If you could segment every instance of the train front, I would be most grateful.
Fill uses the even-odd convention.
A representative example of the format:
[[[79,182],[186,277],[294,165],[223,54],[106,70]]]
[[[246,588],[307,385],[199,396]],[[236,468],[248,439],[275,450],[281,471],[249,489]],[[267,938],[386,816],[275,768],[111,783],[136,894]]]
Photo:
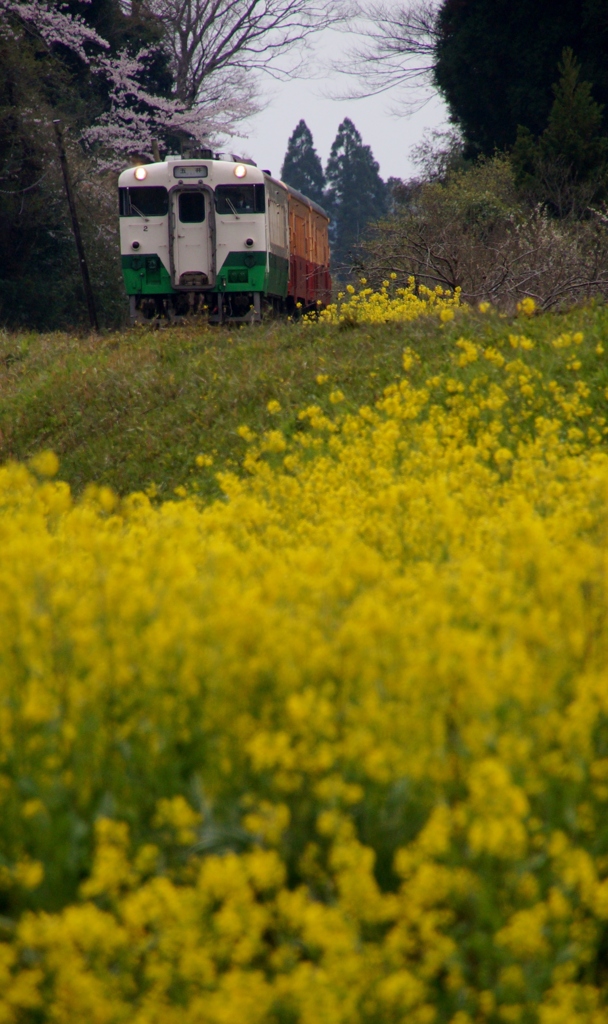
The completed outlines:
[[[165,161],[131,168],[121,174],[119,180],[122,269],[133,318],[172,317],[201,312],[220,321],[227,315],[232,319],[258,318],[267,275],[267,253],[264,173],[250,164],[211,159],[189,160],[168,156]]]

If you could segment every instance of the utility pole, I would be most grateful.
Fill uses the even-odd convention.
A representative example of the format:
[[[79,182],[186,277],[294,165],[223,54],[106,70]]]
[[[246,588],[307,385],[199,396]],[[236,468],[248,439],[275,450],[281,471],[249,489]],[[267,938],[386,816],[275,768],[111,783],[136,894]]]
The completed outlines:
[[[80,228],[70,180],[66,154],[59,119],[53,120],[53,122],[66,195],[70,212],[73,234],[78,256],[85,296],[91,328],[97,333],[99,330],[94,300]]]

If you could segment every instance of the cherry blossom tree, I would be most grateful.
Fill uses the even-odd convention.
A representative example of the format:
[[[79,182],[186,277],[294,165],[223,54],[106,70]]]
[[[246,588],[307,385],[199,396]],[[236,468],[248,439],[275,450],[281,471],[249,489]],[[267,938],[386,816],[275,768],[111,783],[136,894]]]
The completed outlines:
[[[50,47],[59,44],[74,52],[85,64],[90,61],[89,50],[90,45],[108,50],[108,43],[80,17],[69,12],[66,5],[49,3],[44,0],[0,0],[0,22],[5,33],[14,37],[18,34],[19,26],[37,34]],[[83,5],[89,4],[92,0],[81,0]]]
[[[224,138],[234,133],[237,125],[259,108],[249,96],[236,87],[239,83],[227,73],[227,81],[233,88],[216,88],[193,101],[178,96],[168,97],[156,95],[144,86],[146,72],[156,55],[154,47],[144,47],[134,54],[125,50],[112,55],[108,42],[86,23],[82,17],[69,11],[66,5],[54,3],[50,0],[0,0],[0,31],[17,38],[20,32],[36,35],[49,50],[65,48],[77,56],[93,75],[103,80],[107,93],[107,109],[79,134],[81,142],[97,156],[100,167],[119,167],[135,156],[152,157],[154,143],[175,136],[217,145]],[[92,0],[80,0],[85,5]]]
[[[279,76],[302,72],[304,51],[310,36],[344,16],[341,0],[150,0],[144,5],[138,0],[123,5],[130,15],[154,18],[162,34],[159,45],[143,47],[137,52],[112,52],[108,42],[65,4],[46,0],[0,0],[0,29],[12,33],[34,33],[50,50],[67,48],[87,66],[91,74],[103,80],[107,99],[105,111],[81,132],[81,140],[97,157],[102,167],[119,166],[134,156],[152,157],[154,141],[169,146],[169,140],[188,139],[217,148],[230,136],[242,131],[242,123],[262,107],[256,73],[263,70]],[[168,53],[174,82],[171,96],[159,96],[145,86],[149,70],[161,46]],[[92,0],[80,0],[84,8]]]
[[[229,92],[220,101],[214,95],[189,105],[176,98],[169,98],[153,95],[140,84],[147,61],[154,58],[153,48],[146,48],[131,56],[124,51],[116,57],[102,57],[97,59],[94,71],[104,77],[109,87],[110,108],[89,128],[83,132],[83,139],[88,146],[106,155],[106,165],[111,166],[120,157],[128,158],[136,154],[152,156],[153,143],[169,138],[193,139],[200,144],[218,144],[221,139],[234,133],[239,123],[258,108],[246,96],[240,97]]]

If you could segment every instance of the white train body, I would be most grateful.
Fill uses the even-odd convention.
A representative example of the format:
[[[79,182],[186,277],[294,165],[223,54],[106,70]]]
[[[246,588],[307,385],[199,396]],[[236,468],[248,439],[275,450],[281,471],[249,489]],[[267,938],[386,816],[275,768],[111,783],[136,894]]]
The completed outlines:
[[[328,249],[323,251],[325,258],[323,267],[316,262],[313,242],[303,241],[307,251],[299,254],[291,223],[296,206],[305,208],[317,235],[327,233],[328,218],[320,207],[250,163],[211,159],[185,159],[169,156],[162,162],[130,168],[119,175],[120,233],[123,274],[133,315],[179,314],[204,307],[212,317],[259,318],[262,301],[272,304],[326,302],[329,298]],[[308,261],[302,284],[299,261]]]

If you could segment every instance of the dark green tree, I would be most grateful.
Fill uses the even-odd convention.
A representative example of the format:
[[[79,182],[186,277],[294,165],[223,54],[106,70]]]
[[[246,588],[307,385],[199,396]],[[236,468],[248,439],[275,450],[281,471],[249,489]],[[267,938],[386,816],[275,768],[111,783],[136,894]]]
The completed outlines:
[[[83,94],[85,74],[80,82],[69,54],[59,52],[60,47],[50,48],[33,31],[19,31],[19,25],[13,25],[13,38],[0,38],[0,324],[12,326],[32,325],[39,328],[65,326],[71,319],[78,323],[81,306],[77,265],[52,135],[48,128],[49,122],[57,116],[68,127],[85,119],[87,109]]]
[[[124,308],[114,234],[116,225],[115,180],[99,174],[77,143],[82,131],[108,108],[108,84],[74,50],[58,42],[48,45],[32,25],[15,17],[0,24],[0,326],[51,329],[86,322],[86,310],[51,123],[56,118],[61,120],[69,152],[72,176],[93,283],[104,323],[115,323]],[[126,17],[117,0],[96,0],[92,4],[73,3],[61,9],[82,18],[111,44],[107,52],[114,54],[125,48],[134,53],[144,46],[156,45],[162,37],[157,21],[144,13]],[[170,86],[167,59],[160,47],[159,56],[143,69],[153,77],[143,84],[162,94]],[[90,45],[91,56],[99,52],[99,47]]]
[[[389,197],[387,187],[379,174],[379,164],[375,161],[370,147],[363,144],[361,135],[348,117],[340,125],[332,147],[326,170],[327,189],[325,204],[332,217],[331,235],[332,245],[332,264],[339,277],[347,276],[350,268],[358,262],[358,248],[367,225],[382,218],[387,213]]]
[[[302,118],[296,127],[289,140],[281,172],[282,180],[319,204],[323,204],[325,177],[320,159],[314,147],[313,136],[305,122]]]
[[[117,269],[115,181],[93,169],[77,142],[77,126],[86,115],[87,105],[64,66],[30,34],[24,34],[16,39],[0,40],[0,325],[13,328],[58,329],[88,322],[79,269],[52,129],[49,123],[56,117],[61,119],[68,148],[72,181],[101,322],[106,325],[118,323],[124,306]]]
[[[518,126],[523,125],[537,137],[545,130],[554,99],[552,88],[563,47],[571,46],[580,61],[582,80],[592,82],[595,100],[605,106],[608,102],[608,0],[444,0],[438,14],[434,67],[435,82],[446,100],[454,123],[460,128],[467,144],[467,155],[492,154],[496,148],[510,148],[515,142]],[[602,131],[608,131],[608,123],[604,109]]]
[[[603,106],[593,99],[591,83],[580,80],[580,66],[570,48],[565,48],[559,67],[561,78],[553,87],[554,99],[547,126],[538,139],[527,128],[520,125],[511,157],[518,185],[534,199],[546,203],[560,218],[569,214],[581,215],[590,204],[605,197],[608,177],[608,138],[602,134]]]

